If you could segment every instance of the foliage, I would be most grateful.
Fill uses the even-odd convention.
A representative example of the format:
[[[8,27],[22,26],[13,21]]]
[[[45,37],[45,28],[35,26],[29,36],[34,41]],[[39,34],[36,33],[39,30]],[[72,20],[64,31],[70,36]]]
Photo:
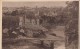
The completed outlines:
[[[14,16],[16,16],[18,14],[18,10],[14,10],[16,11],[12,11],[11,15]]]
[[[11,28],[16,27],[17,27],[19,22],[19,18],[16,16],[12,16],[10,15],[6,16],[8,15],[2,17],[2,19],[3,23],[2,21],[3,28],[7,27],[8,28],[13,27]]]
[[[66,9],[66,13],[65,14],[68,19],[65,20],[67,20],[66,27],[66,36],[67,34],[66,38],[68,38],[67,41],[68,39],[67,43],[69,44],[75,41],[76,39],[78,42],[78,23],[79,11],[79,2],[78,1],[75,1],[71,2],[67,2],[67,7],[64,9]]]

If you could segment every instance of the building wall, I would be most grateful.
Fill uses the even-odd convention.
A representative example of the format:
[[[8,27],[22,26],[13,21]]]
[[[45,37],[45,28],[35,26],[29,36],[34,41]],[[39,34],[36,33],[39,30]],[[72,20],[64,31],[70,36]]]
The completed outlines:
[[[34,19],[32,19],[31,22],[32,25],[36,25],[36,20]]]
[[[37,25],[39,25],[39,19],[30,19],[26,18],[25,20],[25,24]]]
[[[38,18],[37,21],[37,25],[39,25],[40,20]]]
[[[23,24],[23,17],[19,17],[19,26],[21,26],[22,28]]]
[[[25,24],[31,24],[31,23],[30,19],[26,18],[25,20]]]

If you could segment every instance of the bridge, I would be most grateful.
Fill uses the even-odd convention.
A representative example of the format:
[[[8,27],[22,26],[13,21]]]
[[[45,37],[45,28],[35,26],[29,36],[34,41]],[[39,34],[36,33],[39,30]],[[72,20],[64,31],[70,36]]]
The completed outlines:
[[[50,46],[49,49],[54,49],[54,43],[57,41],[63,41],[64,39],[59,38],[61,37],[57,37],[47,34],[47,37],[45,38],[33,38],[25,37],[12,39],[11,40],[7,39],[8,40],[5,39],[2,41],[6,40],[6,42],[10,42],[17,41],[21,41],[24,40],[22,41],[32,40],[30,41],[36,40],[40,41],[40,44],[43,48],[44,44],[44,41],[49,41],[50,42]]]

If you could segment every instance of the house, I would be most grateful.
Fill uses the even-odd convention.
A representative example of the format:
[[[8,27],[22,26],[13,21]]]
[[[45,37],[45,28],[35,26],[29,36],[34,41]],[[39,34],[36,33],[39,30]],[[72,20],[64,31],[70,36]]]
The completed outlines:
[[[40,19],[39,12],[33,11],[27,11],[26,14],[23,15],[19,17],[20,21],[19,22],[19,26],[21,27],[25,27],[27,31],[27,36],[32,37],[33,37],[33,35],[34,33],[39,34],[41,30],[46,31],[44,30],[48,30],[47,29],[40,25]]]

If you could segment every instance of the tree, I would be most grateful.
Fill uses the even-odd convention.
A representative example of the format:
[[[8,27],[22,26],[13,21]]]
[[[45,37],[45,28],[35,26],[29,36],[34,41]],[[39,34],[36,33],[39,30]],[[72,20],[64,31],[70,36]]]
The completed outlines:
[[[78,1],[75,1],[71,2],[67,2],[67,7],[66,8],[67,12],[66,10],[66,15],[68,19],[67,18],[66,29],[66,43],[67,49],[74,49],[78,49],[78,23],[79,11],[79,2]],[[72,46],[73,45],[75,46]],[[70,47],[71,47],[72,48],[70,48]],[[75,48],[73,48],[73,47],[74,47]]]
[[[18,10],[14,10],[16,11],[12,11],[11,15],[14,16],[16,16],[18,14]]]
[[[11,16],[7,15],[2,17],[2,24],[4,29],[5,27],[8,28],[13,27],[11,28],[18,27],[19,22],[19,18],[17,16],[13,16],[9,15]]]

